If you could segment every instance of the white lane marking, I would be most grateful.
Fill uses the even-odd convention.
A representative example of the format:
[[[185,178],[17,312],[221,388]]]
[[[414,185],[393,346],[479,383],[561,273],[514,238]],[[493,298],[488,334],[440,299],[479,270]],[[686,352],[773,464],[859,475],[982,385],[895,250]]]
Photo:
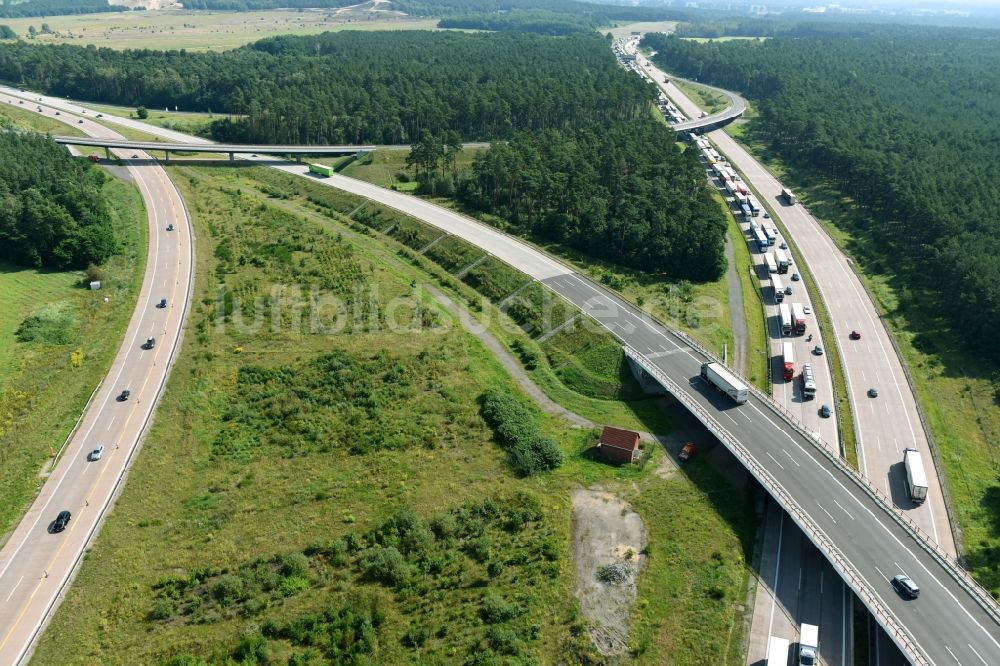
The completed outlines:
[[[801,467],[801,466],[795,459],[786,449],[782,449],[782,451],[796,466]]]
[[[854,520],[853,514],[852,516],[850,512],[849,512],[835,499],[834,498],[834,503],[846,514],[853,520]]]
[[[950,648],[946,645],[944,645],[945,648],[949,653],[958,665],[961,666],[961,663],[957,657]]]
[[[768,452],[765,454],[769,457],[783,470],[785,469],[783,465]]]
[[[834,518],[822,505],[817,502],[817,506],[827,515],[834,524],[838,523],[837,522]]]
[[[23,580],[24,576],[22,575],[14,585],[5,601],[5,602],[9,602],[17,588]]]
[[[989,666],[988,663],[980,654],[971,644],[967,644],[970,649],[983,664],[985,666]]]

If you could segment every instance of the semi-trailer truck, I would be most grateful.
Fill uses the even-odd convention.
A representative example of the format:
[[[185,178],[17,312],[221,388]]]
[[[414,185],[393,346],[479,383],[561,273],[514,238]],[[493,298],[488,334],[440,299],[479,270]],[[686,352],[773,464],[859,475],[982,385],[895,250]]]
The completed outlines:
[[[908,489],[911,500],[914,504],[921,504],[926,500],[928,488],[927,480],[919,451],[914,448],[906,448],[904,451],[904,463],[907,479]]]
[[[799,303],[792,303],[792,316],[794,331],[795,335],[801,335],[805,333],[806,327],[806,320],[803,306]]]
[[[782,638],[771,636],[769,639],[766,666],[788,666],[788,656],[790,641]]]
[[[779,275],[776,274],[771,276],[771,279],[775,303],[782,303],[784,300],[784,287]]]
[[[758,251],[762,252],[766,252],[769,246],[768,241],[763,231],[757,228],[754,233]]]
[[[792,334],[792,327],[791,310],[788,303],[779,303],[779,317],[781,329],[781,334],[784,336],[788,336]]]
[[[770,245],[774,245],[776,242],[776,233],[774,229],[770,227],[764,227],[763,229],[766,236]]]
[[[774,257],[773,252],[767,252],[766,256],[766,260],[768,268],[769,273],[773,275],[774,274],[778,273],[777,264]]]
[[[799,650],[799,666],[816,666],[818,662],[819,644],[818,625],[802,624],[800,631]]]
[[[797,200],[794,194],[787,188],[783,188],[781,192],[781,197],[786,201],[788,205],[796,205]]]
[[[782,345],[783,379],[786,381],[792,381],[794,374],[794,356],[793,343],[789,341],[784,341]]]
[[[775,259],[779,273],[783,274],[787,273],[790,265],[789,259],[785,252],[780,248],[774,248]]]
[[[748,387],[731,372],[719,363],[712,362],[702,364],[701,369],[701,376],[717,388],[727,394],[738,404],[742,404],[748,401]]]
[[[310,163],[308,167],[309,172],[328,177],[334,174],[333,168],[325,165],[319,164],[314,164]]]

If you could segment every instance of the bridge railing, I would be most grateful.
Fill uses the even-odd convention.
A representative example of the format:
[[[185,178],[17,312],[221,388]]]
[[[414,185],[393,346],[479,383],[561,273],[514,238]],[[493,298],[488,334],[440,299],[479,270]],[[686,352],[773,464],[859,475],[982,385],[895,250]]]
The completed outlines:
[[[944,567],[958,584],[1000,625],[1000,607],[993,595],[975,580],[958,560],[942,548],[915,522],[891,502],[891,498],[855,470],[846,464],[839,455],[834,455],[823,442],[818,433],[809,430],[789,412],[743,377],[740,377],[758,400],[777,414],[814,445],[817,450],[842,471],[863,491],[877,503],[928,553]],[[709,359],[721,362],[711,353],[689,336],[679,330],[671,332]],[[730,372],[739,377],[739,373],[728,367]]]
[[[883,606],[870,586],[850,562],[809,515],[800,509],[799,505],[784,488],[756,459],[737,438],[732,435],[707,411],[650,361],[631,347],[624,346],[625,354],[659,382],[715,434],[786,511],[807,536],[827,557],[831,564],[848,584],[885,629],[887,633],[913,663],[919,666],[931,664],[919,650],[913,638],[890,610]]]

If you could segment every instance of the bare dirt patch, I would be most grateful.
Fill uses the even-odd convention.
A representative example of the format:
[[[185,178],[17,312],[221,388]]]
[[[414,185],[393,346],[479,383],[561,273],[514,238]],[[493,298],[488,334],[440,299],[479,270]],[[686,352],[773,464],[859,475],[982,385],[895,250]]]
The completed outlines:
[[[642,519],[624,502],[611,493],[594,489],[575,489],[572,494],[573,516],[573,545],[577,579],[577,593],[583,617],[587,620],[591,638],[597,650],[604,655],[620,654],[627,650],[631,610],[636,598],[636,578],[646,558],[642,553],[649,539]]]

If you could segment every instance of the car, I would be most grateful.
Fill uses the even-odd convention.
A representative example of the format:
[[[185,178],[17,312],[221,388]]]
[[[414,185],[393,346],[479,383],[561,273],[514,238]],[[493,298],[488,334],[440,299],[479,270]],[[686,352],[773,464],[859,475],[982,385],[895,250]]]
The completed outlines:
[[[783,241],[779,244],[780,249],[784,250],[788,249],[788,247],[787,242]]]
[[[130,390],[126,389],[121,391],[121,393],[116,397],[117,401],[121,402],[128,401],[130,394]]]
[[[696,448],[693,442],[688,441],[684,443],[678,455],[678,459],[682,461],[687,461],[694,453]]]
[[[166,228],[167,231],[172,231],[174,230],[174,226],[171,222],[171,224],[168,224]]]
[[[822,346],[820,345],[816,345],[813,350],[813,354],[819,356],[824,354],[824,350]]]
[[[167,307],[167,299],[163,298],[159,302],[156,307],[161,309]]]
[[[142,346],[143,349],[149,350],[155,348],[155,337],[148,337],[146,341]]]
[[[102,118],[103,116],[103,114],[99,113],[95,116],[98,118]]]
[[[83,119],[79,119],[78,122],[78,124],[83,124],[84,120]]]
[[[805,305],[804,304],[803,309],[804,314],[811,314],[812,310],[810,305]]]
[[[868,397],[873,398],[879,397],[878,396],[878,392],[876,388],[873,387],[868,389],[867,393]]]
[[[831,407],[827,404],[823,404],[819,410],[819,415],[823,418],[830,418],[832,413]]]
[[[770,219],[770,214],[765,212],[763,215],[764,219]]]
[[[792,285],[787,285],[784,290],[786,295],[792,295],[793,292]]]
[[[920,595],[920,590],[914,581],[904,574],[900,574],[893,577],[891,581],[894,588],[901,594],[911,599],[915,599]]]
[[[136,154],[132,154],[131,159],[138,159],[138,155]]]
[[[64,531],[71,519],[71,512],[67,510],[62,510],[57,516],[52,526],[52,531],[57,533]]]
[[[56,111],[55,114],[56,116],[60,116],[62,114],[58,111]]]
[[[25,103],[23,102],[25,101],[21,100],[20,99],[19,104],[23,104],[22,105]]]
[[[801,279],[799,274],[796,272],[797,273],[792,273],[791,278],[792,281],[798,281]]]
[[[88,461],[97,461],[101,459],[103,455],[104,449],[104,445],[99,445],[91,451],[88,455]]]
[[[861,338],[861,334],[860,332],[856,330],[852,330],[849,336],[851,340],[860,340]]]

